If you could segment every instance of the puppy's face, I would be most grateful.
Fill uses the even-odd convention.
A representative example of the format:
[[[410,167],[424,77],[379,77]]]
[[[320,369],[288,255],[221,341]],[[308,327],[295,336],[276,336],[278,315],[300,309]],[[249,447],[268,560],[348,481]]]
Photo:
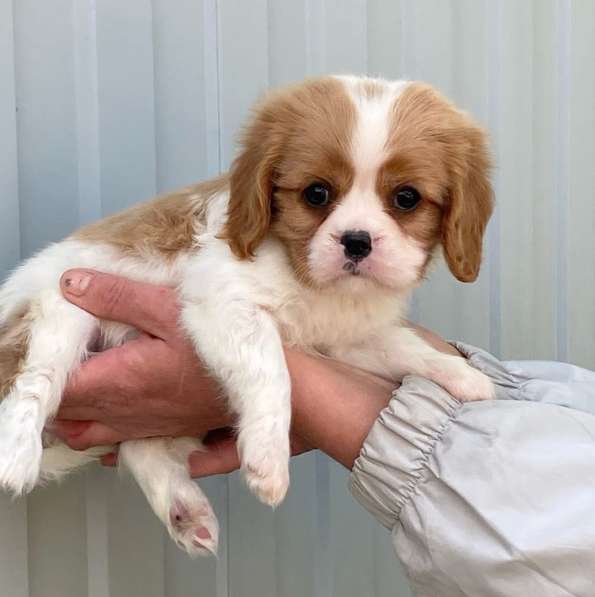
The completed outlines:
[[[308,285],[323,287],[338,283],[354,288],[376,284],[403,292],[414,287],[422,277],[438,244],[442,244],[451,271],[460,281],[473,281],[479,271],[483,233],[492,209],[492,193],[488,178],[489,162],[484,134],[470,119],[426,85],[415,83],[392,83],[367,79],[331,77],[310,81],[270,96],[258,109],[254,119],[245,132],[242,151],[232,166],[230,208],[226,235],[235,254],[242,258],[250,257],[269,230],[284,242],[298,278]]]

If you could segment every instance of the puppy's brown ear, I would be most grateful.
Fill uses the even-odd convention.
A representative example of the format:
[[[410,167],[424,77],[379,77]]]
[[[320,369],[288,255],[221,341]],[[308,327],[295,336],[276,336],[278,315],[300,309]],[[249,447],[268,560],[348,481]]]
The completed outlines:
[[[493,194],[490,178],[491,165],[485,132],[471,122],[465,115],[459,114],[465,122],[453,132],[450,175],[451,184],[442,227],[442,243],[445,257],[452,274],[461,282],[472,282],[477,278],[481,263],[484,232],[493,209]]]
[[[244,131],[239,154],[233,162],[230,172],[230,195],[227,221],[223,236],[228,242],[234,254],[241,259],[253,258],[255,250],[265,237],[271,222],[271,209],[274,169],[280,154],[278,134],[274,125],[274,117],[275,101],[266,101],[256,112],[253,120]]]

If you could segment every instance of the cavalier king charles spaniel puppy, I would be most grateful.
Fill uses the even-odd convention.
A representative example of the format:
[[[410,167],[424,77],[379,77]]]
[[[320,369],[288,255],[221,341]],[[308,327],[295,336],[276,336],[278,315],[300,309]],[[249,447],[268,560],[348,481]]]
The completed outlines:
[[[44,429],[58,409],[67,377],[94,350],[120,345],[138,332],[124,325],[98,319],[63,299],[58,285],[62,273],[69,268],[89,268],[177,288],[182,306],[180,323],[209,372],[217,379],[238,422],[238,449],[247,486],[264,502],[274,507],[283,500],[289,485],[290,380],[282,347],[288,345],[348,363],[398,383],[408,373],[432,379],[462,401],[493,398],[494,391],[489,379],[462,359],[435,351],[403,321],[407,299],[424,278],[439,245],[452,274],[460,281],[473,282],[480,268],[483,235],[492,210],[493,195],[489,179],[490,163],[485,133],[473,120],[425,83],[330,76],[311,80],[270,93],[258,104],[241,138],[239,152],[228,174],[153,200],[83,228],[28,260],[8,278],[0,292],[0,486],[17,495],[45,480],[57,479],[113,448],[73,452]],[[120,446],[119,463],[130,470],[175,542],[192,555],[216,552],[218,524],[206,497],[187,474],[187,454],[201,446],[199,438],[128,440]]]

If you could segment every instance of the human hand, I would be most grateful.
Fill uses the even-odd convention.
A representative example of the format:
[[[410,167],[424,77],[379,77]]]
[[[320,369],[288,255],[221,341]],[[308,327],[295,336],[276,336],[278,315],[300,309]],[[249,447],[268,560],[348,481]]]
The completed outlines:
[[[75,270],[64,273],[61,282],[61,288],[66,299],[102,319],[126,323],[140,331],[142,335],[120,347],[107,350],[88,360],[71,376],[57,418],[52,427],[53,431],[72,448],[83,449],[96,445],[108,445],[131,439],[158,436],[200,436],[212,429],[232,424],[224,400],[220,398],[218,388],[202,367],[194,349],[184,336],[178,325],[179,310],[174,289],[136,282],[123,278],[86,270]]]

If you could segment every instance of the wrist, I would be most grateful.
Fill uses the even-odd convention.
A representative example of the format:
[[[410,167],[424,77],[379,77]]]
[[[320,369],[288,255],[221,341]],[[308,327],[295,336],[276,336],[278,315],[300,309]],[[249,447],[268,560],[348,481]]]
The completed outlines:
[[[363,443],[380,412],[388,403],[393,387],[387,382],[335,362],[288,350],[286,354],[287,361],[292,380],[293,429],[295,434],[303,439],[309,446],[319,449],[348,468],[351,468],[361,449]]]

